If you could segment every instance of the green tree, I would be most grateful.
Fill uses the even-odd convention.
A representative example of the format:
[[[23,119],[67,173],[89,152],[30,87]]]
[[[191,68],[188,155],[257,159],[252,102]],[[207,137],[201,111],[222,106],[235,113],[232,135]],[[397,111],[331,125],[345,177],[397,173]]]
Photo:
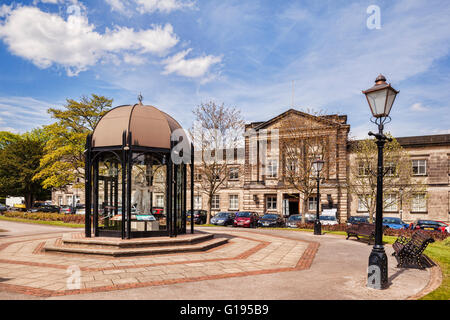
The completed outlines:
[[[44,189],[41,184],[42,181],[33,179],[40,166],[40,162],[44,153],[43,149],[46,142],[45,136],[40,128],[21,135],[2,132],[0,135],[0,195],[5,196],[24,196],[26,208],[30,208],[35,200],[47,200],[49,196],[49,191]]]
[[[63,109],[50,108],[48,111],[57,122],[44,127],[44,134],[48,136],[48,140],[44,148],[45,153],[40,163],[40,168],[34,178],[36,180],[43,180],[43,186],[46,188],[62,188],[72,183],[77,187],[82,187],[84,178],[85,151],[85,144],[87,135],[92,132],[100,119],[105,113],[111,109],[113,100],[105,97],[93,94],[90,98],[83,96],[79,102],[72,99],[67,99],[67,103]]]

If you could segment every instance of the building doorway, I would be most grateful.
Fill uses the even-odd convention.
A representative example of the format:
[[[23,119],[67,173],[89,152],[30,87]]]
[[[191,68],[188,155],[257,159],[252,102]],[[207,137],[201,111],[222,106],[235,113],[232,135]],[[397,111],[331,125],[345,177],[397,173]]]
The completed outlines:
[[[294,215],[300,213],[299,208],[299,194],[283,194],[283,215],[288,216]]]

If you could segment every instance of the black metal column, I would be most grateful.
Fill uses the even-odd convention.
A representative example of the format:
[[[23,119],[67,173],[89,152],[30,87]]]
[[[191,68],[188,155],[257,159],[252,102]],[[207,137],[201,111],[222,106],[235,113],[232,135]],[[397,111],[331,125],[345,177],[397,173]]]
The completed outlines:
[[[182,165],[183,171],[183,186],[182,190],[183,194],[182,211],[182,219],[183,233],[186,234],[186,224],[187,204],[187,164],[183,163]]]
[[[93,167],[93,190],[94,188],[93,197],[93,217],[94,235],[98,237],[98,208],[99,202],[98,204],[99,194],[98,196],[99,190],[99,162],[98,157],[94,160]]]
[[[319,212],[320,208],[320,186],[319,188],[320,180],[320,174],[318,171],[316,181],[317,179],[317,192],[316,211],[316,217],[314,225],[314,235],[320,235],[322,234],[321,229],[321,225]]]
[[[172,191],[172,181],[173,183],[172,174],[172,162],[170,152],[167,156],[167,184],[166,203],[167,209],[166,218],[166,222],[170,238],[171,237],[173,236],[172,223],[172,204],[173,200]]]
[[[127,167],[127,222],[126,220],[127,226],[127,238],[131,240],[131,218],[132,214],[131,213],[132,205],[131,201],[132,181],[132,169],[133,165],[132,160],[132,147],[131,149],[132,141],[132,133],[130,132],[129,131],[128,136]]]
[[[174,184],[173,189],[174,199],[172,213],[173,211],[173,235],[176,237],[178,233],[178,223],[177,225],[178,219],[178,210],[180,209],[178,205],[179,204],[178,183],[178,174],[179,165],[174,164]]]
[[[91,165],[91,145],[92,140],[91,138],[91,134],[89,134],[86,139],[85,170],[85,237],[91,237],[91,202],[92,192],[91,186],[92,188]]]
[[[194,232],[194,146],[195,145],[191,144],[191,155],[190,174],[190,182],[191,196],[190,194],[191,200],[191,222],[190,220],[191,228],[191,234],[195,233]]]
[[[376,210],[375,227],[375,244],[369,257],[368,276],[367,286],[376,289],[386,289],[388,282],[388,275],[387,271],[388,265],[387,258],[382,241],[383,231],[382,221],[383,219],[383,173],[384,169],[383,164],[383,149],[387,140],[391,141],[392,139],[386,137],[383,133],[383,125],[379,124],[379,133],[375,134],[369,131],[370,136],[375,136],[378,150],[377,182]]]
[[[125,239],[126,235],[126,225],[125,227],[126,221],[126,185],[127,163],[127,154],[125,149],[126,147],[126,131],[123,131],[122,142],[122,156],[121,160],[122,186],[122,216],[121,225],[122,239]]]

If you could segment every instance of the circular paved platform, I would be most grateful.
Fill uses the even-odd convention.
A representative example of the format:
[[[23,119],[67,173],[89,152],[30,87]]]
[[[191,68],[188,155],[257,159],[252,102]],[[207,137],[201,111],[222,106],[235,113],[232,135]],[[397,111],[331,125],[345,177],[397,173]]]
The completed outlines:
[[[334,235],[314,236],[308,233],[283,230],[255,230],[228,228],[197,228],[212,234],[217,238],[228,238],[228,243],[206,251],[134,257],[108,257],[50,253],[42,250],[46,243],[53,243],[62,237],[64,233],[40,234],[22,236],[0,237],[0,298],[43,298],[47,297],[77,299],[307,299],[406,299],[412,296],[418,297],[431,279],[431,270],[397,269],[395,261],[389,254],[393,249],[387,245],[390,287],[383,291],[370,289],[365,286],[368,258],[371,248],[366,244]],[[74,279],[79,275],[79,288],[72,288],[78,283]],[[9,229],[0,223],[3,229]]]

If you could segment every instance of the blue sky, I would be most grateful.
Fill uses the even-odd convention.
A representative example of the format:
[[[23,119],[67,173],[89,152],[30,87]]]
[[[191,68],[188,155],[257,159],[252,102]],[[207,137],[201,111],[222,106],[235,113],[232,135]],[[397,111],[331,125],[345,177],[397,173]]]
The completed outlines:
[[[348,115],[352,137],[363,138],[375,127],[369,122],[370,110],[361,91],[370,87],[380,72],[400,91],[391,113],[392,122],[385,127],[396,136],[405,136],[450,133],[450,2],[427,0],[364,1],[314,0],[309,1],[155,0],[39,0],[19,1],[1,0],[0,8],[0,130],[22,132],[53,122],[45,110],[50,107],[61,107],[67,98],[79,99],[82,95],[101,94],[114,99],[114,105],[135,103],[140,92],[144,98],[144,103],[153,105],[171,114],[186,128],[193,122],[192,109],[200,103],[212,100],[239,108],[247,122],[267,120],[293,106],[298,109],[306,108]],[[366,22],[372,14],[366,11],[373,4],[380,9],[381,29],[369,29]]]

